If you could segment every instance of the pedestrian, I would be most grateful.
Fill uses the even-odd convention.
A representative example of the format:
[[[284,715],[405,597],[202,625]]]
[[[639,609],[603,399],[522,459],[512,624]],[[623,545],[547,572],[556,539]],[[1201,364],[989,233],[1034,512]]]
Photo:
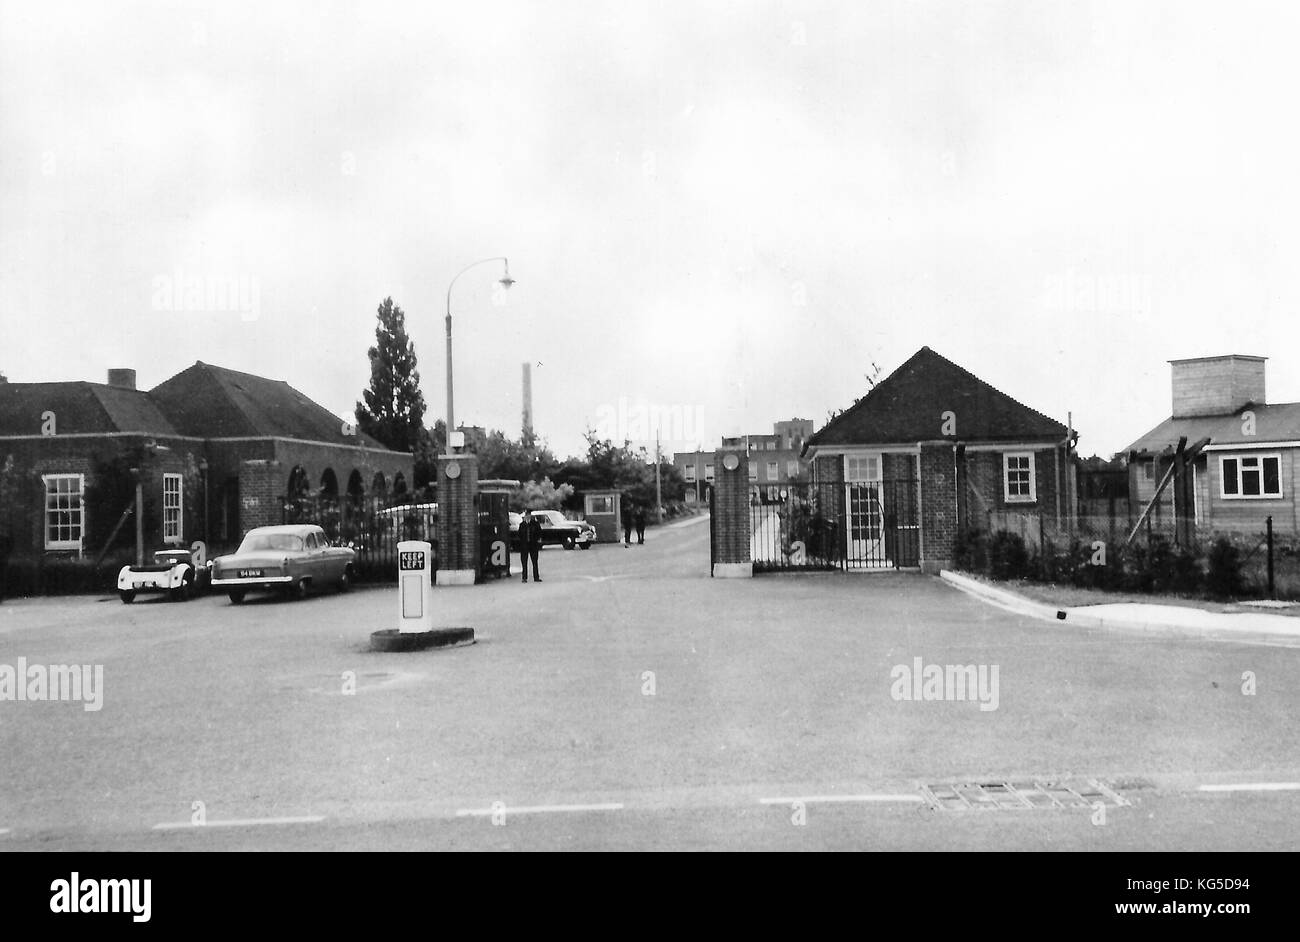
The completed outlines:
[[[633,527],[633,505],[629,504],[622,504],[621,513],[621,521],[624,534],[624,543],[625,547],[630,546],[631,535]]]
[[[638,544],[644,545],[644,538],[646,523],[646,518],[644,508],[637,505],[634,515],[634,522],[637,534]]]
[[[539,517],[535,516],[531,510],[525,510],[520,526],[520,553],[523,583],[528,583],[528,568],[530,559],[533,572],[534,582],[541,582],[538,564],[538,558],[543,542],[543,526]]]

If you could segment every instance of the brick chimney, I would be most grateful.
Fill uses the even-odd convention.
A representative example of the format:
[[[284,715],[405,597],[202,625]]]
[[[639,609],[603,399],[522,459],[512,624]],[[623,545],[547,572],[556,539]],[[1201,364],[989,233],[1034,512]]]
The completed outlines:
[[[1265,404],[1265,357],[1240,355],[1224,355],[1189,359],[1171,360],[1172,376],[1172,417],[1179,418],[1197,416],[1233,414],[1248,404]]]
[[[107,372],[107,384],[114,387],[133,390],[136,390],[136,370],[128,368],[110,368]]]

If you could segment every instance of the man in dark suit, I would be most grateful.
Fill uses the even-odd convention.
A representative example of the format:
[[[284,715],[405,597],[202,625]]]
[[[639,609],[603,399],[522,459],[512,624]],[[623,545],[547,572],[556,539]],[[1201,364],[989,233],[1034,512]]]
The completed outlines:
[[[646,523],[646,517],[644,508],[638,505],[635,510],[634,515],[634,523],[636,530],[638,544],[644,544],[644,539]]]
[[[531,559],[534,582],[542,581],[539,574],[538,561],[539,554],[543,544],[543,526],[540,519],[533,514],[531,510],[526,510],[520,526],[519,538],[520,542],[520,555],[523,579],[524,584],[528,582],[528,566]]]
[[[631,535],[633,528],[633,508],[630,502],[628,503],[623,503],[621,507],[621,522],[624,535],[624,543],[625,547],[630,546]]]

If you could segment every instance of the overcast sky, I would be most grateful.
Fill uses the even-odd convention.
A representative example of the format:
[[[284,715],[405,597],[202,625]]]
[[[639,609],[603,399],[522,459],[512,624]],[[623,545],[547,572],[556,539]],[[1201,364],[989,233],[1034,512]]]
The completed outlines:
[[[532,361],[536,428],[561,455],[581,451],[584,427],[640,436],[645,409],[661,411],[668,448],[683,449],[801,415],[818,421],[863,393],[873,360],[886,374],[925,344],[1061,422],[1072,410],[1083,454],[1116,452],[1169,414],[1169,358],[1234,352],[1269,356],[1269,400],[1300,401],[1300,203],[1295,93],[1300,86],[1300,35],[1295,4],[846,2],[832,3],[222,3],[0,3],[0,368],[12,381],[103,380],[109,366],[134,366],[145,389],[199,360],[285,380],[346,418],[366,381],[376,305],[389,295],[406,310],[432,420],[445,413],[444,318],[448,281],[474,259],[507,254],[517,284],[500,304],[498,263],[476,267],[455,284],[456,420],[519,432],[521,361]]]

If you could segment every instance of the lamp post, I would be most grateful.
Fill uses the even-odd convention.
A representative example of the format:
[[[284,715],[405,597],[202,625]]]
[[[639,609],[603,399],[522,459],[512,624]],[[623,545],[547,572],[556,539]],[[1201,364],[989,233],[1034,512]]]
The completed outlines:
[[[452,436],[454,428],[453,371],[452,360],[452,332],[451,297],[452,288],[459,277],[478,265],[495,261],[503,261],[505,268],[503,277],[497,281],[507,290],[516,282],[510,277],[507,257],[491,257],[476,261],[467,266],[455,275],[447,288],[446,322],[446,361],[447,407],[446,448],[448,454],[452,453]]]

